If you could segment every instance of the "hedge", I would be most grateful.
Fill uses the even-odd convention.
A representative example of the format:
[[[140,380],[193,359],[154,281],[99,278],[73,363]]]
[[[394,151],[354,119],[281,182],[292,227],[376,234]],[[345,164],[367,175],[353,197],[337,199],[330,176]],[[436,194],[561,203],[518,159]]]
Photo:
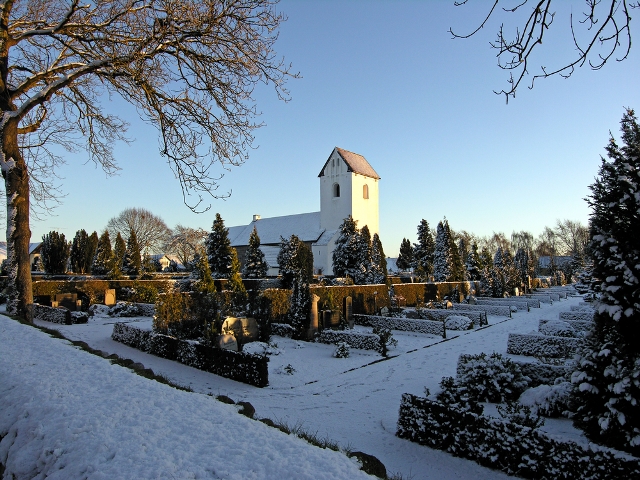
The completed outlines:
[[[294,336],[296,332],[295,328],[290,325],[286,324],[278,323],[271,323],[271,335],[273,335],[290,338]]]
[[[415,306],[421,303],[431,301],[440,301],[446,296],[450,296],[457,287],[458,292],[466,296],[474,290],[478,290],[477,282],[441,282],[437,283],[413,283],[393,284],[395,294],[406,298],[406,306]]]
[[[53,307],[36,304],[32,304],[28,307],[30,310],[28,316],[30,320],[36,319],[53,323],[64,324],[71,325],[73,320],[70,311],[64,307]]]
[[[460,311],[455,311],[451,309],[428,309],[423,308],[416,310],[422,318],[428,320],[441,321],[445,318],[452,315],[461,315]],[[475,323],[473,324],[480,326],[488,324],[487,319],[487,315],[485,311],[480,310],[478,311],[465,311],[462,315],[467,317]]]
[[[581,343],[581,339],[565,337],[558,337],[542,335],[510,333],[508,337],[507,350],[507,354],[543,357],[560,358],[570,358],[575,352]]]
[[[567,323],[577,332],[583,332],[588,333],[593,327],[595,322],[591,321],[571,320],[563,319],[562,321]],[[539,319],[539,325],[538,330],[543,325],[551,321],[547,319]]]
[[[584,305],[571,305],[570,307],[570,311],[579,311],[590,312],[594,313],[595,311],[593,307],[589,305],[590,306]]]
[[[527,301],[523,301],[513,300],[507,298],[503,299],[476,299],[476,305],[487,305],[510,306],[514,306],[518,310],[525,311],[529,312],[529,305]]]
[[[549,292],[531,292],[533,293],[526,295],[534,298],[543,297],[549,297],[552,302],[555,301],[559,301],[561,296],[557,293]],[[552,303],[550,302],[544,302],[547,303]]]
[[[486,314],[491,315],[511,317],[511,310],[510,306],[492,305],[480,305],[458,304],[453,303],[452,310],[465,311],[484,311]]]
[[[541,303],[545,303],[552,304],[553,302],[552,298],[550,295],[542,294],[527,294],[526,297],[540,301]]]
[[[268,385],[268,357],[264,356],[215,348],[140,329],[124,323],[115,323],[111,339],[153,355],[176,361],[195,368],[227,378],[259,387],[264,387]]]
[[[387,328],[393,330],[416,332],[425,334],[443,336],[443,324],[441,321],[421,320],[417,320],[404,318],[388,317],[365,315],[354,315],[354,320],[357,325],[372,327],[378,327]]]
[[[517,297],[500,298],[490,297],[476,297],[476,300],[490,300],[502,302],[514,301],[517,302],[525,302],[531,308],[541,308],[540,301],[536,299],[523,296],[519,296]]]
[[[530,378],[529,387],[535,387],[541,385],[553,385],[556,379],[561,377],[568,378],[572,372],[572,368],[562,365],[556,365],[538,362],[524,362],[514,360],[514,363],[516,363],[520,366],[522,374]]]
[[[352,297],[352,312],[355,314],[374,314],[376,309],[380,309],[384,307],[390,308],[390,299],[387,285],[382,284],[376,285],[359,285],[337,286],[310,286],[310,293],[319,296],[318,309],[321,310],[324,303],[331,299],[333,302],[333,309],[342,311],[343,299],[347,297]],[[377,295],[373,294],[377,291]]]
[[[559,312],[559,319],[564,320],[592,321],[594,320],[594,312],[580,312],[572,311],[566,312]]]
[[[316,337],[318,342],[328,344],[332,344],[336,345],[342,342],[348,344],[351,348],[367,350],[374,350],[379,351],[380,347],[380,337],[376,334],[357,333],[348,331],[336,331],[325,329]]]
[[[487,467],[500,470],[508,474],[531,479],[580,479],[602,480],[616,478],[640,478],[640,460],[632,457],[619,455],[591,444],[584,446],[571,441],[562,441],[548,436],[542,431],[502,420],[468,412],[435,401],[405,393],[402,397],[396,435],[428,447],[445,451],[459,457],[467,458]]]

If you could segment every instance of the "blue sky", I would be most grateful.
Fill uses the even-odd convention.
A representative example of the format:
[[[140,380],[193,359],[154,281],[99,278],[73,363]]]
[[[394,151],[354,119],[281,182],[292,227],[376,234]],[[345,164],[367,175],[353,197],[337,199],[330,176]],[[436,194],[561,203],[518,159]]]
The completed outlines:
[[[143,207],[162,217],[170,227],[181,224],[209,230],[216,212],[220,212],[227,226],[247,224],[255,213],[267,217],[317,211],[320,203],[318,173],[335,145],[364,155],[380,175],[380,235],[387,255],[396,256],[403,236],[415,241],[417,224],[425,217],[433,228],[446,215],[453,230],[466,230],[479,235],[526,230],[538,235],[545,226],[552,226],[558,218],[587,222],[589,211],[584,199],[594,178],[611,131],[617,137],[624,106],[640,109],[640,50],[634,46],[627,61],[610,63],[601,70],[578,69],[570,79],[554,78],[538,81],[532,91],[522,84],[516,98],[507,103],[492,91],[506,87],[507,74],[496,66],[495,52],[489,48],[500,22],[495,20],[470,40],[451,39],[448,27],[467,32],[483,17],[485,2],[456,8],[451,1],[326,1],[282,1],[278,8],[288,15],[275,48],[303,77],[289,82],[292,99],[288,104],[278,101],[272,87],[259,87],[255,96],[265,126],[256,133],[256,148],[243,166],[226,172],[218,192],[232,191],[229,200],[213,200],[210,212],[195,215],[183,204],[180,186],[158,151],[157,131],[136,119],[135,111],[115,99],[112,104],[131,125],[128,135],[136,140],[132,145],[116,145],[115,152],[122,171],[110,179],[88,162],[85,154],[68,156],[68,165],[59,171],[65,199],[54,212],[32,222],[32,242],[54,229],[71,239],[78,229],[102,231],[109,219],[128,207]],[[559,11],[541,52],[541,63],[551,68],[573,56],[566,11]],[[574,10],[582,8],[582,2],[575,2]],[[569,2],[558,5],[565,10]]]

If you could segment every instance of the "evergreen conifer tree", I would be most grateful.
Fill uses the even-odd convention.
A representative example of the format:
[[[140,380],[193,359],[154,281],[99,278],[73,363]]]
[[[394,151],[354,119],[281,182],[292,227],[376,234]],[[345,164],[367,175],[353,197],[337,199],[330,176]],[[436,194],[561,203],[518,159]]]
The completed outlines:
[[[95,275],[105,275],[111,271],[113,266],[113,254],[109,234],[106,229],[99,238],[91,269],[91,273]]]
[[[447,221],[445,227],[448,231],[449,240],[450,244],[449,248],[451,261],[452,270],[451,275],[448,281],[466,281],[466,269],[464,264],[465,256],[461,256],[467,251],[466,244],[461,238],[460,243],[457,247]]]
[[[413,265],[415,274],[420,278],[424,280],[428,280],[430,276],[434,274],[434,260],[435,244],[428,223],[425,219],[422,219],[417,228],[417,236],[418,242],[414,244],[413,255],[414,264]]]
[[[268,266],[265,260],[264,254],[260,248],[260,239],[255,225],[249,239],[249,245],[245,255],[245,262],[242,271],[243,278],[263,278],[267,275]]]
[[[366,284],[371,283],[372,267],[372,245],[370,232],[368,226],[364,225],[356,237],[358,257],[358,268],[355,273],[354,282],[356,284]]]
[[[87,248],[85,252],[84,265],[84,271],[87,273],[91,272],[93,262],[96,252],[99,239],[98,235],[95,230],[88,238],[88,244]]]
[[[248,298],[247,292],[242,280],[240,272],[240,264],[237,253],[236,248],[231,248],[231,259],[229,279],[227,283],[227,289],[232,292],[232,308],[238,313],[245,311]]]
[[[279,268],[279,272],[282,278],[282,285],[284,289],[292,289],[296,270],[295,261],[295,256],[301,243],[299,239],[296,235],[293,235],[287,239],[281,237],[281,243],[279,252],[277,258]]]
[[[591,194],[587,199],[592,211],[590,219],[591,235],[590,250],[593,261],[593,275],[602,280],[600,304],[595,317],[595,324],[578,359],[577,370],[572,376],[579,407],[574,417],[575,424],[584,430],[587,437],[640,456],[640,339],[640,236],[637,229],[640,224],[640,129],[634,111],[628,109],[621,120],[622,147],[611,137],[606,149],[609,162],[603,159],[596,182],[590,186]]]
[[[311,301],[310,284],[313,277],[313,255],[309,246],[303,242],[299,242],[291,263],[294,273],[293,285],[291,297],[290,318],[291,325],[295,328],[298,338],[303,338],[309,326]]]
[[[489,268],[489,272],[493,279],[493,292],[492,296],[497,297],[503,297],[506,290],[506,281],[504,273],[504,269],[505,265],[503,251],[502,247],[498,247],[493,260],[493,268]]]
[[[480,268],[482,269],[487,268],[491,268],[493,265],[493,257],[490,252],[486,246],[484,246],[481,250],[480,257],[479,255],[480,263]]]
[[[350,216],[345,218],[339,228],[339,235],[332,256],[333,274],[338,277],[350,277],[354,282],[359,274],[359,266],[361,257],[358,248],[359,247],[357,222]]]
[[[517,273],[520,286],[528,286],[527,278],[529,275],[529,271],[530,259],[527,250],[522,247],[518,249],[514,258],[514,266]]]
[[[190,273],[190,277],[192,280],[192,289],[196,292],[202,294],[207,294],[215,292],[215,284],[209,267],[209,263],[206,256],[200,252],[197,252],[193,260],[194,267]]]
[[[127,243],[122,265],[122,271],[128,275],[139,275],[142,270],[142,262],[140,249],[135,231],[131,230]]]
[[[112,265],[111,271],[109,273],[109,278],[113,279],[117,279],[122,277],[123,273],[123,266],[124,258],[126,251],[126,243],[120,233],[118,232],[114,243]]]
[[[64,235],[54,231],[51,232],[43,236],[43,239],[41,247],[41,256],[45,272],[49,274],[62,274],[66,272],[70,253],[70,245],[66,240]]]
[[[205,241],[207,256],[212,276],[215,278],[229,278],[230,273],[232,249],[228,235],[228,229],[224,226],[224,222],[219,213],[216,213],[215,219],[212,226],[212,229]]]
[[[435,282],[444,282],[451,279],[453,272],[452,256],[451,247],[452,243],[450,237],[450,231],[448,227],[448,222],[445,220],[438,223],[435,244],[435,249],[433,259],[433,274]]]
[[[373,235],[372,244],[371,266],[370,279],[370,283],[375,284],[386,284],[388,272],[387,271],[386,259],[381,241],[377,233]]]
[[[85,230],[83,229],[77,231],[72,242],[70,254],[71,271],[78,274],[82,274],[87,273],[85,261],[89,247],[89,238]]]
[[[399,251],[399,255],[397,259],[396,264],[397,268],[402,271],[406,271],[413,267],[414,262],[413,253],[413,248],[410,242],[407,238],[403,238]]]
[[[478,252],[478,246],[474,243],[471,249],[466,258],[466,265],[467,275],[468,279],[472,281],[476,281],[480,279],[482,271],[480,264],[480,258]]]

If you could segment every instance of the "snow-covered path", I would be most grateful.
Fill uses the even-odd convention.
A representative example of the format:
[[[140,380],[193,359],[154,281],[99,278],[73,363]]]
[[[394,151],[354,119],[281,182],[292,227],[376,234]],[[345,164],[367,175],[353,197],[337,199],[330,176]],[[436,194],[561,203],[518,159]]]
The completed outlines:
[[[273,338],[285,352],[282,356],[298,371],[291,376],[283,374],[277,364],[279,357],[272,357],[270,364],[270,387],[260,389],[229,380],[146,354],[114,342],[110,338],[112,325],[91,322],[87,325],[57,326],[67,337],[84,341],[93,347],[137,361],[180,384],[188,385],[197,392],[228,395],[235,400],[249,401],[256,407],[256,417],[266,417],[292,425],[300,425],[306,430],[336,441],[345,446],[374,455],[384,463],[389,471],[402,473],[406,479],[483,479],[512,478],[499,472],[481,467],[474,463],[397,438],[395,432],[401,394],[406,392],[421,395],[426,387],[436,392],[441,377],[454,375],[458,356],[463,353],[505,352],[509,332],[526,333],[537,331],[539,318],[558,318],[558,313],[581,301],[577,296],[526,312],[514,312],[513,318],[489,317],[489,327],[463,333],[446,341],[431,336],[394,333],[401,343],[391,354],[397,356],[381,362],[370,363],[380,358],[370,354],[356,355],[344,360],[331,358],[332,346],[310,345],[279,338]]]

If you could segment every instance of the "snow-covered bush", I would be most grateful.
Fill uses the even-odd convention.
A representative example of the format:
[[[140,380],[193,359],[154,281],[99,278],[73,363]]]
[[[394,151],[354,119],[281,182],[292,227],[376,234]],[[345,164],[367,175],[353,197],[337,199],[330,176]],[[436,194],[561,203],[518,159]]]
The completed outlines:
[[[379,337],[379,346],[378,350],[383,356],[387,357],[388,348],[397,346],[397,340],[393,338],[393,335],[390,329],[381,327],[373,327],[373,334]]]
[[[517,402],[509,402],[505,405],[498,405],[497,408],[499,414],[508,422],[512,424],[515,424],[534,429],[541,427],[544,423],[544,419],[540,418],[539,414],[528,406],[523,405]]]
[[[276,323],[271,323],[271,334],[274,335],[283,337],[292,338],[296,332],[294,328],[288,324]]]
[[[452,315],[447,317],[445,321],[445,325],[448,330],[466,330],[473,329],[474,325],[473,321],[471,321],[468,317],[460,315]]]
[[[561,320],[555,320],[543,321],[541,320],[538,328],[539,332],[545,335],[560,337],[577,337],[576,333],[572,326],[568,323]]]
[[[442,321],[422,320],[416,320],[405,318],[385,317],[355,314],[353,317],[356,324],[365,326],[391,329],[395,330],[417,332],[425,334],[442,336],[443,330],[442,325]]]
[[[559,312],[559,320],[567,320],[588,321],[593,321],[594,317],[594,312],[584,311],[579,312],[577,311],[572,311],[568,312]]]
[[[116,305],[112,306],[109,311],[109,315],[113,317],[132,317],[147,316],[152,317],[155,313],[155,308],[154,304],[149,304],[125,302],[117,302]]]
[[[508,337],[507,348],[507,353],[513,355],[521,355],[537,357],[560,358],[571,358],[581,344],[582,339],[565,337],[559,337],[531,334],[522,334],[510,333]]]
[[[528,386],[530,379],[522,374],[520,366],[514,362],[498,353],[494,352],[489,355],[482,353],[478,355],[460,355],[457,367],[456,384],[465,386],[478,401],[485,401],[499,403],[509,400],[515,400]]]
[[[482,414],[483,410],[483,406],[478,401],[475,394],[469,389],[467,385],[458,383],[453,377],[443,377],[439,385],[441,390],[436,396],[437,401],[444,404],[460,410],[478,414]],[[428,389],[426,390],[427,397],[429,395]]]
[[[379,351],[380,347],[380,337],[374,334],[358,333],[347,331],[342,331],[326,330],[325,328],[317,338],[320,343],[331,344],[336,345],[343,342],[348,344],[351,348],[369,350]]]
[[[566,414],[571,410],[572,396],[572,386],[570,382],[565,381],[561,381],[553,385],[541,385],[525,390],[518,400],[519,403],[536,411],[540,415],[547,417],[558,417]]]
[[[337,347],[333,355],[336,358],[348,358],[350,355],[350,346],[345,342],[341,342],[339,343],[338,343]]]

